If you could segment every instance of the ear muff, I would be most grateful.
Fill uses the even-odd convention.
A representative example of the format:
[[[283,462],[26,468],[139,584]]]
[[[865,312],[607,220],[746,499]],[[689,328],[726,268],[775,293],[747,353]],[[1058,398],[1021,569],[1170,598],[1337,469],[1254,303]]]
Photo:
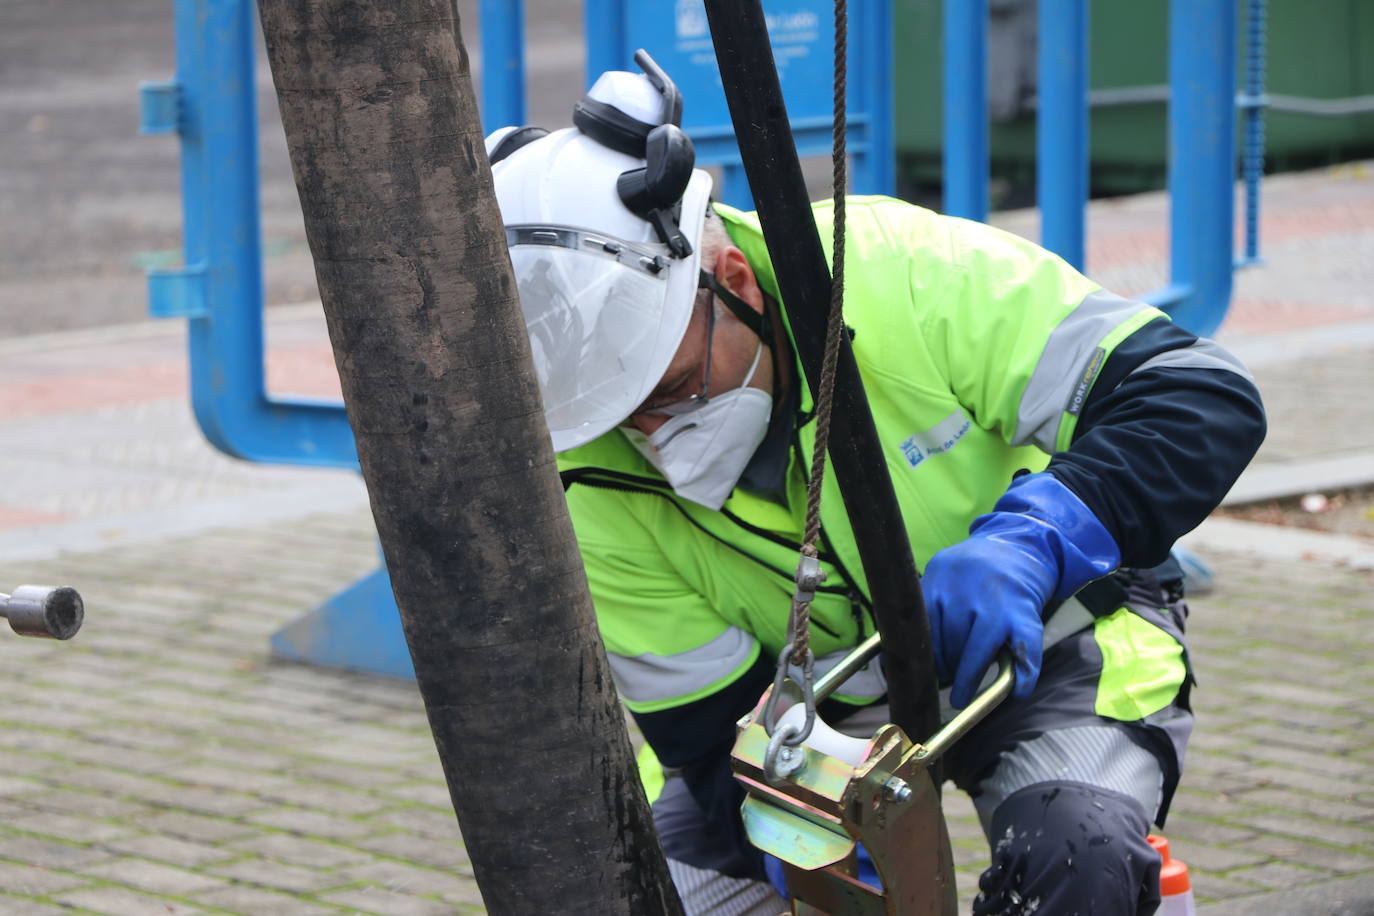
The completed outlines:
[[[620,197],[630,211],[642,214],[651,209],[670,207],[679,200],[686,189],[694,167],[694,149],[688,136],[676,125],[666,124],[654,128],[648,135],[645,152],[646,167],[625,171],[618,177],[617,190]]]
[[[524,126],[510,131],[498,142],[489,155],[489,162],[494,165],[524,146],[548,135],[549,131],[541,127],[535,126]]]
[[[694,149],[690,140],[680,128],[672,124],[663,124],[654,128],[647,137],[645,153],[646,167],[625,171],[617,179],[617,191],[626,208],[651,222],[661,241],[667,244],[675,257],[684,258],[691,254],[692,247],[677,225],[677,207],[690,181],[695,164]]]

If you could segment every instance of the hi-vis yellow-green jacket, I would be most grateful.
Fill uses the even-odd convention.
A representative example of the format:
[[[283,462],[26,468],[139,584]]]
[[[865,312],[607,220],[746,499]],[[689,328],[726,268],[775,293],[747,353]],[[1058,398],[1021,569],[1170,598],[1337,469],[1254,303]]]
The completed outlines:
[[[1028,242],[983,224],[945,217],[886,197],[855,197],[848,204],[845,318],[917,565],[966,536],[971,520],[990,509],[1019,469],[1042,470],[1052,452],[1068,448],[1085,399],[1099,370],[1119,342],[1163,314],[1150,306],[1107,293],[1057,257]],[[703,701],[740,678],[763,655],[771,667],[784,639],[804,518],[806,472],[816,429],[813,420],[798,429],[787,474],[787,507],[737,489],[719,512],[676,497],[657,472],[616,429],[558,460],[600,625],[619,690],[632,712],[647,715]],[[828,576],[813,605],[811,642],[819,673],[873,631],[855,541],[832,473],[824,478],[822,562]],[[1142,642],[1140,658],[1155,657],[1164,668],[1144,678],[1147,689],[1113,701],[1106,714],[1137,719],[1171,702],[1184,675],[1178,644],[1157,629],[1126,621],[1111,639]],[[765,294],[779,296],[756,216],[717,206],[730,234],[752,265]],[[849,702],[864,703],[885,691],[875,667],[846,686]],[[830,246],[831,206],[814,207],[821,238]],[[803,385],[802,415],[811,408]]]

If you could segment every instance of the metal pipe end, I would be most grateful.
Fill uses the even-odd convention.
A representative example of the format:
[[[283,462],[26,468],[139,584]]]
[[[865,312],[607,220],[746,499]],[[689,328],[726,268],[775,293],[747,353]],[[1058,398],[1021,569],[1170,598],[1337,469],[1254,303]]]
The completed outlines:
[[[17,635],[67,640],[75,635],[82,625],[84,618],[84,603],[78,592],[70,587],[57,587],[24,585],[15,589],[6,602],[2,612]]]

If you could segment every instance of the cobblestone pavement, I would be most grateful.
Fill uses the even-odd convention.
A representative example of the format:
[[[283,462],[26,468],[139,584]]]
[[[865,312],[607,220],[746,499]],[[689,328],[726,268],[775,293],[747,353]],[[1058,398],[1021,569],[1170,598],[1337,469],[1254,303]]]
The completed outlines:
[[[0,496],[0,589],[32,581],[71,583],[88,598],[87,628],[71,643],[57,645],[0,636],[10,687],[0,727],[0,913],[481,913],[418,697],[410,683],[271,662],[268,635],[376,565],[375,545],[361,484],[348,473],[248,465],[216,454],[188,415],[182,328],[173,322],[0,341],[0,466],[9,485]],[[1196,602],[1191,626],[1199,728],[1167,831],[1177,856],[1190,864],[1201,899],[1267,913],[1313,913],[1309,905],[1285,908],[1274,891],[1341,886],[1374,902],[1374,738],[1370,715],[1374,590],[1369,567],[1328,563],[1280,530],[1261,560],[1242,539],[1211,541],[1219,588]],[[1374,180],[1352,168],[1274,179],[1266,194],[1269,265],[1242,275],[1223,339],[1251,361],[1269,404],[1273,432],[1259,459],[1267,465],[1374,451],[1374,303],[1369,298]],[[273,309],[267,374],[273,391],[329,396],[338,390],[317,307]],[[1094,236],[1150,254],[1162,233],[1163,197],[1148,196],[1093,208]],[[951,792],[948,809],[965,900],[988,854],[969,805]],[[1148,288],[1152,268],[1089,254]],[[1266,289],[1294,305],[1266,306]]]
[[[1374,730],[1369,713],[1374,687],[1369,675],[1374,658],[1370,635],[1374,623],[1374,573],[1319,568],[1296,559],[1259,565],[1244,556],[1214,555],[1220,584],[1216,594],[1195,600],[1190,627],[1190,647],[1199,683],[1193,697],[1198,723],[1182,785],[1166,830],[1176,855],[1191,866],[1196,893],[1208,900],[1324,882],[1353,873],[1374,879]],[[1366,900],[1374,913],[1374,883]]]
[[[481,911],[418,694],[408,682],[269,663],[264,650],[270,632],[376,562],[369,516],[357,510],[273,525],[224,528],[190,537],[66,556],[46,563],[6,564],[2,578],[79,582],[88,603],[87,627],[70,645],[6,640],[0,648],[19,692],[0,714],[0,811],[0,912],[186,913],[200,912],[421,914]]]
[[[287,524],[250,525],[0,567],[0,579],[79,582],[90,607],[86,629],[68,645],[6,639],[0,647],[13,686],[0,715],[0,909],[4,913],[312,913],[436,914],[482,912],[417,693],[408,682],[272,662],[265,653],[268,634],[374,563],[373,534],[365,510],[302,517]],[[1191,626],[1199,729],[1167,830],[1176,856],[1189,863],[1200,899],[1224,900],[1349,876],[1374,876],[1374,734],[1367,711],[1374,699],[1368,633],[1374,625],[1374,575],[1291,562],[1266,564],[1261,574],[1243,555],[1213,555],[1222,587],[1195,603]],[[961,892],[970,897],[988,853],[969,804],[953,791],[948,804]]]
[[[1260,233],[1262,264],[1235,273],[1233,302],[1225,325],[1227,341],[1257,334],[1295,331],[1374,318],[1374,290],[1367,281],[1374,269],[1374,163],[1355,162],[1315,172],[1283,174],[1264,179]],[[1136,295],[1168,285],[1168,194],[1158,192],[1092,202],[1090,207],[1085,271],[1105,286],[1124,295]],[[1024,210],[993,214],[990,222],[1029,238],[1039,238],[1038,211]],[[1236,227],[1244,226],[1238,194]]]

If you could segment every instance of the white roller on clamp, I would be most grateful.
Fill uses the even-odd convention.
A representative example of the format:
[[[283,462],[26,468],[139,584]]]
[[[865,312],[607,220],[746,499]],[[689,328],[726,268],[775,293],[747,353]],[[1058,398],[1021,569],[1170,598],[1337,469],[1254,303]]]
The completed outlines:
[[[829,726],[823,719],[817,718],[814,722],[809,736],[802,741],[802,746],[857,767],[867,754],[869,739],[847,735]],[[798,704],[788,709],[777,721],[777,727],[794,726],[800,730],[805,716],[804,705]],[[791,760],[790,748],[784,748],[783,753]]]
[[[922,744],[912,742],[897,725],[884,725],[869,739],[848,737],[807,712],[878,654],[881,642],[875,633],[816,683],[811,705],[806,702],[802,686],[789,678],[779,680],[761,699],[753,712],[740,720],[731,762],[736,776],[747,789],[742,818],[752,844],[783,861],[795,916],[909,916],[953,913],[954,895],[931,884],[950,872],[939,859],[948,845],[937,841],[945,829],[937,792],[928,769],[948,748],[1011,693],[1014,679],[1010,658],[1003,654],[993,683],[933,737]],[[861,842],[872,860],[882,886],[868,884],[858,878],[856,847]],[[810,717],[810,733],[794,748],[775,739],[800,727]]]

